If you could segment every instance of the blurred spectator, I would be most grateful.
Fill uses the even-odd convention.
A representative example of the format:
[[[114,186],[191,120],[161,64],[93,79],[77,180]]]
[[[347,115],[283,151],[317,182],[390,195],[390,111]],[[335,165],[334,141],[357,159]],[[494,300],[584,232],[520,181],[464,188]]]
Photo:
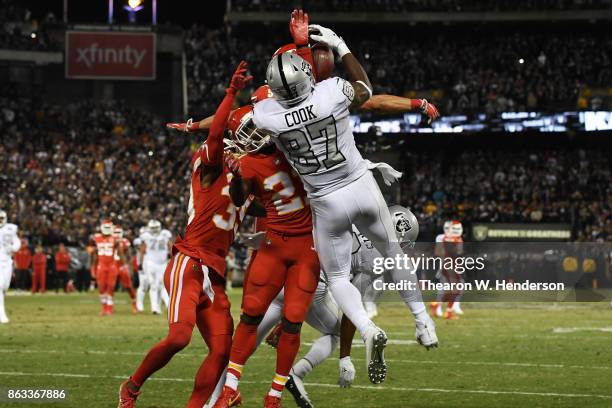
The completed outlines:
[[[21,246],[17,253],[15,253],[14,257],[15,271],[16,277],[15,286],[17,290],[23,291],[27,291],[29,287],[30,275],[30,268],[32,260],[32,254],[27,244],[26,240],[22,238],[21,241]]]
[[[44,249],[41,245],[37,245],[35,251],[32,261],[33,268],[32,283],[32,294],[39,293],[44,294],[46,290],[46,283],[47,261],[47,256],[44,251]]]
[[[56,292],[62,287],[66,294],[67,289],[67,285],[69,278],[69,268],[71,261],[71,257],[63,243],[60,243],[57,250],[55,254],[55,260],[56,282]]]

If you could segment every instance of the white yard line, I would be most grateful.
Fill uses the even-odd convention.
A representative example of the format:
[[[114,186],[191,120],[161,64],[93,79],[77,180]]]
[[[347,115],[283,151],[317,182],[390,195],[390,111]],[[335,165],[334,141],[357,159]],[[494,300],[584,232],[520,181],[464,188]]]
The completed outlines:
[[[353,385],[352,388],[359,389],[382,391],[415,392],[446,393],[462,393],[473,394],[496,395],[517,395],[547,397],[612,399],[612,395],[590,394],[563,393],[545,392],[535,392],[507,390],[448,389],[440,388],[420,388],[389,386],[357,385]],[[0,372],[0,376],[6,376],[35,377],[39,376],[48,377],[92,378],[99,379],[124,379],[128,376],[102,376],[83,374],[61,373],[38,373],[16,372]],[[151,377],[149,381],[189,382],[193,382],[193,379],[179,378]],[[335,384],[319,383],[305,383],[310,387],[333,388],[339,387]],[[247,383],[268,384],[270,381],[241,381]]]
[[[612,366],[596,366],[572,365],[557,363],[531,363],[509,362],[485,361],[461,361],[439,360],[416,360],[387,358],[386,361],[390,363],[411,364],[457,365],[484,366],[495,366],[518,367],[534,368],[561,369],[569,368],[574,369],[585,369],[612,370]],[[76,350],[70,352],[73,354],[77,353],[87,355],[87,354],[104,355],[144,356],[146,351],[139,352],[127,351],[85,350],[81,351]],[[43,350],[21,349],[0,349],[0,353],[13,354],[65,354],[66,350]],[[192,358],[203,358],[206,353],[190,353],[183,352],[175,354],[175,357]],[[353,357],[353,361],[363,361],[363,358]],[[260,358],[257,354],[250,358]],[[334,357],[330,357],[329,360],[338,360]]]
[[[595,332],[612,333],[612,327],[557,327],[553,328],[552,332],[556,334],[574,333],[579,332]]]

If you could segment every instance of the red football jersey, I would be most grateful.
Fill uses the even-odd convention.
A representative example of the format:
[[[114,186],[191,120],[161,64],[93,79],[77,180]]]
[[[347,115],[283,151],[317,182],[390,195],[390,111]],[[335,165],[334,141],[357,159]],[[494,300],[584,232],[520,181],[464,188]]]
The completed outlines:
[[[114,260],[114,254],[116,238],[112,235],[106,236],[99,233],[94,234],[94,241],[96,245],[98,257],[98,265],[103,265],[107,266],[113,264]]]
[[[125,238],[121,238],[119,242],[119,245],[122,249],[125,255],[127,252],[131,244],[129,240]],[[119,253],[118,248],[115,252],[115,260],[118,266],[123,266],[123,264],[119,256]]]
[[[277,150],[272,154],[253,153],[243,156],[240,160],[242,177],[253,181],[254,195],[260,198],[267,211],[265,223],[267,229],[279,233],[298,235],[312,232],[312,222],[311,211],[302,182],[285,158],[282,152]],[[258,224],[258,230],[262,224]]]
[[[199,260],[205,265],[213,269],[221,276],[225,276],[225,258],[234,239],[235,234],[246,213],[250,199],[240,209],[232,204],[229,194],[229,183],[233,175],[223,165],[223,173],[207,188],[201,187],[200,176],[202,165],[202,160],[198,151],[192,159],[192,175],[188,214],[189,218],[184,237],[177,236],[173,249]]]

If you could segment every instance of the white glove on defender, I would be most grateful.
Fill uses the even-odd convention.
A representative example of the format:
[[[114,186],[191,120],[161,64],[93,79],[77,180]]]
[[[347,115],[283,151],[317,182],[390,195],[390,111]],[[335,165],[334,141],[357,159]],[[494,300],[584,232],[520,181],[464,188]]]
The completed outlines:
[[[351,386],[354,380],[356,372],[355,368],[351,360],[350,356],[340,358],[339,363],[339,383],[340,387],[346,388]]]
[[[389,186],[400,178],[402,177],[403,173],[396,170],[388,164],[383,162],[378,163],[374,163],[366,159],[367,165],[369,170],[375,169],[378,170],[383,178],[386,185]]]
[[[328,28],[315,24],[310,24],[309,27],[309,32],[319,32],[319,34],[311,34],[310,38],[315,41],[326,45],[342,60],[342,57],[350,52],[346,44],[342,38],[338,36],[335,32]]]

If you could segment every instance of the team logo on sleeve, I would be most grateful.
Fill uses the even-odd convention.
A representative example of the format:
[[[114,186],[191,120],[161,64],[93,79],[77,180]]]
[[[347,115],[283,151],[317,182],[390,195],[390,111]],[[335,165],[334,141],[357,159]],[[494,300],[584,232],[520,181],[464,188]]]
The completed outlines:
[[[345,80],[339,79],[339,81],[338,85],[341,86],[343,94],[347,97],[348,100],[352,102],[354,98],[354,89],[351,83]]]

